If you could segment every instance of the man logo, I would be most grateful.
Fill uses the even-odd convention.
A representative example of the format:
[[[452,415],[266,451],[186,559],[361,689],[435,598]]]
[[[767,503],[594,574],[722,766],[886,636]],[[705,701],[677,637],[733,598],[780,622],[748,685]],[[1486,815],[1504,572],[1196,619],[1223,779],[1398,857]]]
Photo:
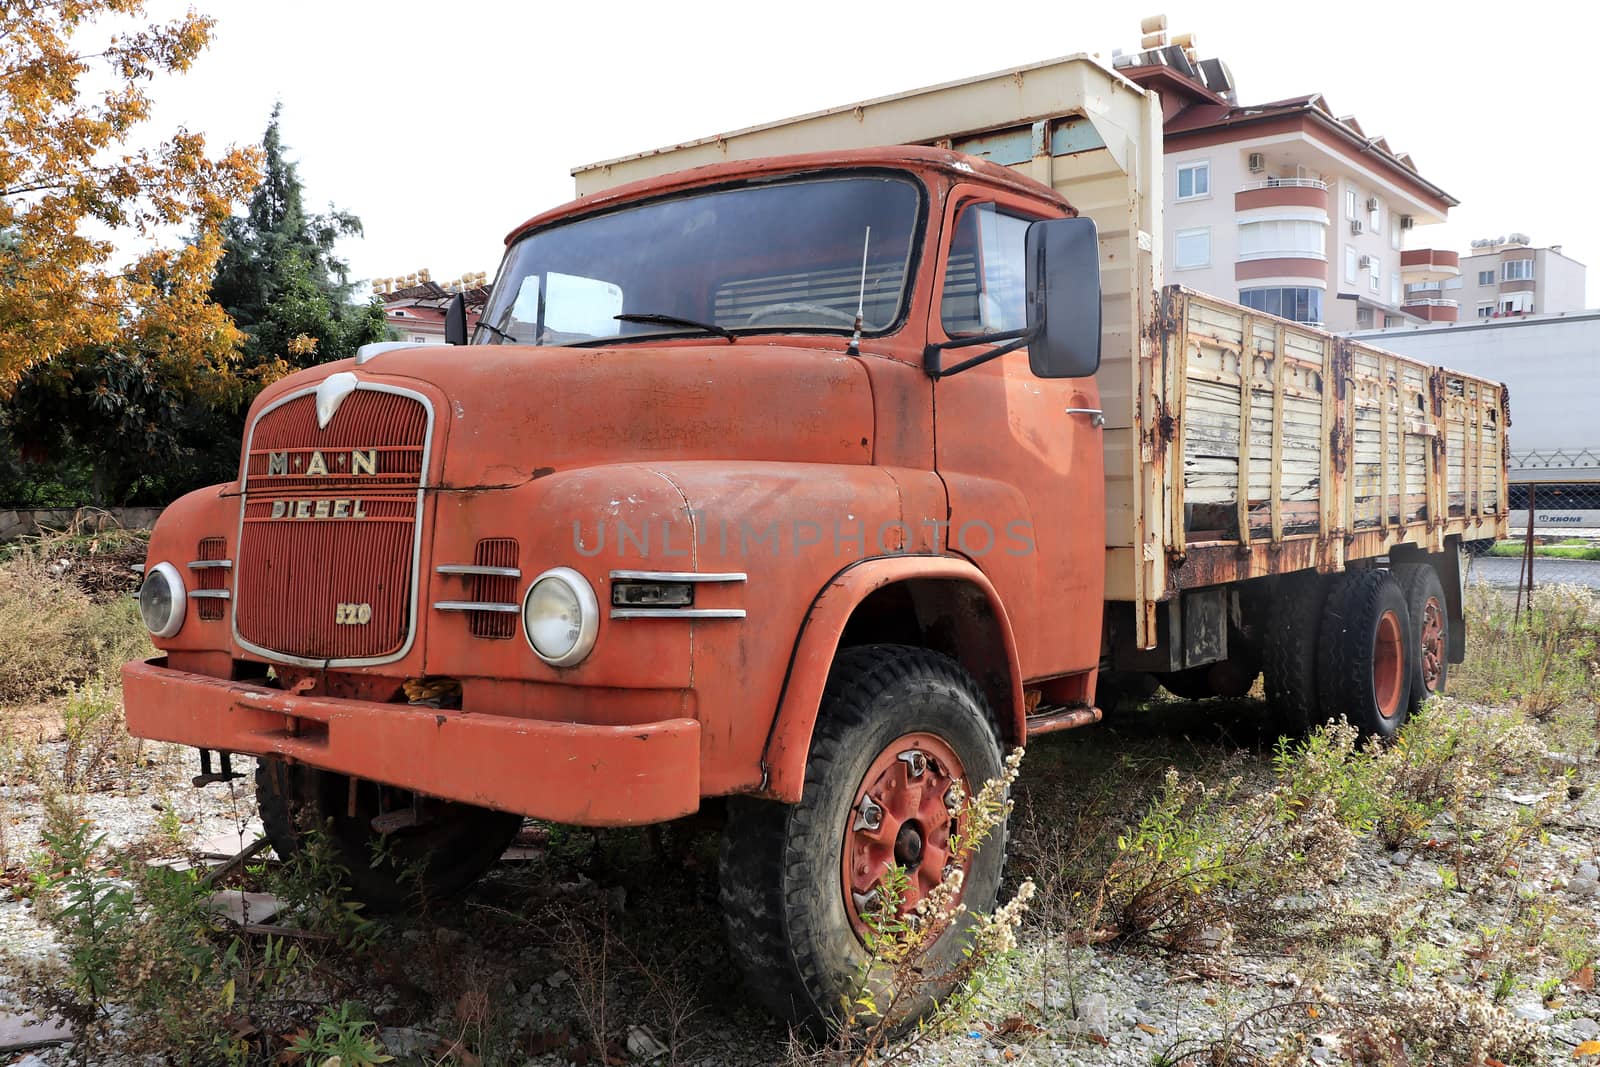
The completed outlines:
[[[354,476],[374,476],[378,473],[377,448],[364,449],[352,449],[349,453],[349,475]],[[310,477],[326,477],[333,473],[329,469],[327,459],[320,450],[312,450],[305,469],[299,476]],[[290,477],[289,452],[269,452],[266,476]],[[337,474],[343,474],[344,458],[336,455],[336,462],[341,469]]]

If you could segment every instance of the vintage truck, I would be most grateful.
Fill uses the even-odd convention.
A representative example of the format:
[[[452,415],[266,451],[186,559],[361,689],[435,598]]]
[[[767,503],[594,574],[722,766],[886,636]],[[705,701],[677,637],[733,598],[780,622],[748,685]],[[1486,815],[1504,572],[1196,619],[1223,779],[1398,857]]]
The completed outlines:
[[[127,720],[134,735],[198,746],[210,779],[209,751],[256,756],[259,806],[275,848],[292,854],[317,824],[343,853],[355,892],[379,908],[463,888],[497,859],[524,817],[591,826],[639,825],[723,812],[722,901],[753,994],[785,1018],[814,1022],[835,1008],[864,958],[863,922],[889,869],[905,868],[909,908],[947,873],[964,809],[953,798],[998,774],[1007,749],[1102,717],[1107,683],[1156,678],[1182,694],[1242,693],[1260,673],[1289,731],[1342,714],[1373,734],[1388,735],[1464,654],[1457,543],[1504,532],[1507,409],[1502,388],[1179,288],[1161,288],[1161,123],[1156,97],[1083,56],[780,123],[713,147],[719,162],[645,156],[579,173],[596,190],[515,228],[472,343],[452,348],[385,344],[273,383],[250,410],[237,480],[184,496],[153,531],[140,606],[162,656],[124,669]],[[1015,170],[958,151],[965,138],[1020,128],[1039,153]],[[988,910],[1000,884],[1003,832],[967,862],[964,903]],[[956,931],[938,945],[928,973],[961,950]]]

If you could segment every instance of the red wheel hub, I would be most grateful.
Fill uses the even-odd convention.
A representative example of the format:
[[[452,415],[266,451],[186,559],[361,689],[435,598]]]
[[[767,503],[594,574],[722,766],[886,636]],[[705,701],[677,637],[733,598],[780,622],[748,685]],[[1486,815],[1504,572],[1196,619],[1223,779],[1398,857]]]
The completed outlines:
[[[1386,611],[1379,619],[1375,641],[1373,664],[1373,686],[1379,713],[1386,719],[1393,719],[1400,712],[1400,699],[1404,681],[1405,665],[1403,632],[1398,616],[1392,611]]]
[[[1420,651],[1423,683],[1429,693],[1437,693],[1443,677],[1446,652],[1444,618],[1442,608],[1437,598],[1429,597],[1424,607],[1420,636]]]
[[[898,908],[901,915],[909,914],[944,878],[951,862],[951,835],[959,830],[959,811],[953,809],[952,787],[959,781],[965,790],[964,769],[954,751],[941,739],[925,732],[902,735],[883,749],[866,771],[847,817],[841,861],[843,894],[847,913],[859,937],[869,932],[864,919],[880,906],[883,878],[895,865],[906,869],[907,884]]]

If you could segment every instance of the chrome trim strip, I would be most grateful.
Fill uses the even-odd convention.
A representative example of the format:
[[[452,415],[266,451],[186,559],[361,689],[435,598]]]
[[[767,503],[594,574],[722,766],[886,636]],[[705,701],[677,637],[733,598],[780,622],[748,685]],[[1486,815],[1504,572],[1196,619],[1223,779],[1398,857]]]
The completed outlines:
[[[746,617],[746,611],[742,609],[722,609],[624,608],[613,608],[610,613],[611,619],[685,619],[741,619]]]
[[[190,598],[201,599],[230,599],[231,595],[229,590],[224,589],[210,590],[201,589],[187,592]]]
[[[220,560],[199,560],[191,561],[186,565],[191,569],[211,569],[218,568],[231,569],[234,561],[227,559]]]
[[[466,576],[487,576],[521,578],[521,568],[470,564],[442,564],[435,567],[436,573],[443,575]]]
[[[611,580],[652,581],[675,583],[708,583],[741,582],[747,581],[747,574],[739,572],[712,573],[633,570],[613,570],[609,576]]]
[[[394,653],[378,657],[327,659],[301,657],[278,652],[258,646],[244,639],[239,633],[237,615],[239,601],[234,600],[230,624],[233,639],[239,647],[271,661],[318,668],[378,665],[402,660],[409,654],[415,642],[419,621],[420,555],[424,524],[424,507],[434,443],[435,417],[434,405],[427,395],[419,391],[383,383],[359,381],[356,388],[404,396],[416,400],[424,407],[426,422],[416,499],[407,637],[401,647]],[[248,457],[252,452],[254,430],[263,416],[288,402],[317,392],[317,385],[285,394],[263,409],[251,420],[245,443],[243,468],[241,472],[239,522],[236,545],[241,545],[246,506],[250,498],[248,483]]]
[[[455,611],[481,611],[514,614],[520,611],[519,605],[515,604],[495,602],[465,601],[440,601],[433,604],[434,610]]]

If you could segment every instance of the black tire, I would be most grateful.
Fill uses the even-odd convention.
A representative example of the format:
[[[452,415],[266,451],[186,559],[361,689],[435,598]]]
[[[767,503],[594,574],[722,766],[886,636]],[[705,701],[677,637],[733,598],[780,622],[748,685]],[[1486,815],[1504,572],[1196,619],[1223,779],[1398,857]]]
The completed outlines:
[[[1210,682],[1209,677],[1210,665],[1180,671],[1159,673],[1155,675],[1161,685],[1172,695],[1180,699],[1192,701],[1207,699],[1217,695]]]
[[[1450,617],[1444,590],[1436,568],[1426,563],[1395,564],[1391,570],[1405,597],[1410,616],[1412,677],[1408,713],[1413,715],[1428,698],[1445,692],[1448,678],[1448,654],[1450,639]]]
[[[1276,710],[1280,727],[1285,733],[1297,736],[1320,724],[1324,719],[1317,680],[1317,650],[1327,587],[1326,579],[1316,573],[1288,576],[1279,582],[1268,605],[1267,622],[1260,643],[1266,697]]]
[[[1257,653],[1245,636],[1236,629],[1230,628],[1228,657],[1220,661],[1176,672],[1162,673],[1156,675],[1163,687],[1178,698],[1193,701],[1217,697],[1237,699],[1247,695],[1262,672],[1262,667]]]
[[[391,912],[458,893],[472,884],[504,853],[522,825],[523,817],[470,805],[427,799],[422,802],[423,823],[382,834],[370,825],[379,812],[410,808],[413,794],[357,779],[352,815],[350,777],[263,757],[258,763],[256,778],[258,804],[267,836],[281,857],[288,859],[303,849],[306,835],[320,826],[344,871],[351,894],[374,913]],[[373,847],[381,842],[385,859],[379,860]]]
[[[1098,675],[1096,684],[1095,705],[1106,713],[1116,712],[1123,704],[1141,705],[1153,695],[1158,687],[1155,675],[1145,672],[1102,671]]]
[[[1397,732],[1409,713],[1411,628],[1405,595],[1391,574],[1378,569],[1343,575],[1330,592],[1323,614],[1318,662],[1318,678],[1322,713],[1341,715],[1365,735],[1389,739]]]
[[[930,733],[949,746],[963,765],[969,794],[1002,772],[1001,744],[986,702],[973,679],[953,660],[922,648],[876,644],[842,651],[832,666],[811,743],[801,801],[794,805],[743,797],[730,798],[720,866],[720,893],[727,933],[753,996],[778,1017],[825,1038],[844,998],[853,994],[869,955],[852,926],[844,898],[842,863],[849,818],[873,763],[908,733]],[[971,859],[962,898],[969,912],[991,912],[998,892],[1006,842],[1002,824]],[[957,964],[967,940],[968,920],[963,920],[936,942],[924,962],[924,974],[939,976]],[[926,987],[896,1004],[893,1024],[908,1024],[926,1013],[946,989]]]

